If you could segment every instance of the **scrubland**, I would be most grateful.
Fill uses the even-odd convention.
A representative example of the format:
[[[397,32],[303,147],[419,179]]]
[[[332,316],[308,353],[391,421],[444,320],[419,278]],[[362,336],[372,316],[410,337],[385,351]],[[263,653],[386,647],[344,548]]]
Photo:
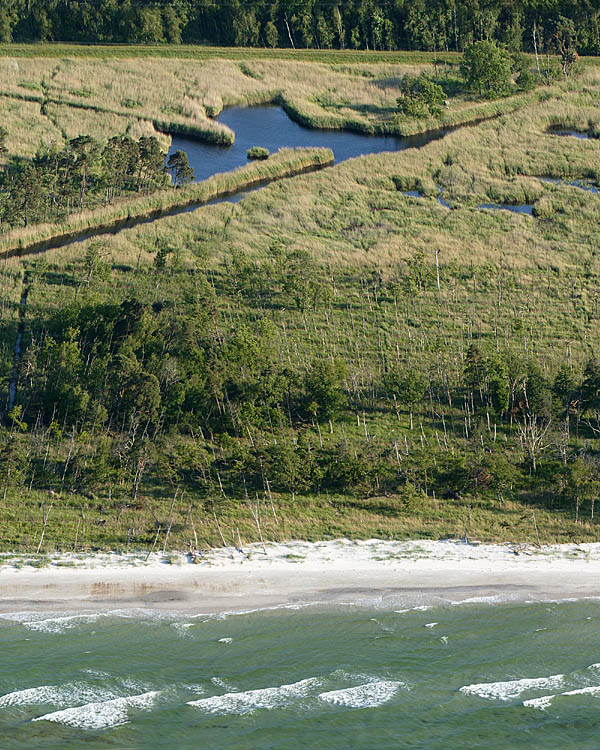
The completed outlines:
[[[40,550],[201,546],[287,538],[476,536],[491,541],[597,541],[595,473],[599,455],[593,412],[575,404],[585,367],[600,345],[599,280],[600,196],[569,182],[600,179],[600,139],[555,135],[555,127],[596,134],[599,120],[600,77],[592,67],[580,78],[535,92],[494,119],[457,130],[422,148],[358,158],[325,170],[272,184],[233,204],[215,205],[23,259],[2,262],[2,387],[6,403],[15,371],[20,412],[7,417],[0,508],[4,548],[35,551],[45,531]],[[89,325],[80,314],[99,317],[131,299],[143,308],[144,333],[135,333],[118,357],[153,372],[162,389],[185,387],[190,372],[171,346],[182,339],[198,354],[205,400],[216,399],[205,417],[192,421],[177,398],[167,404],[176,411],[137,425],[87,407],[75,421],[64,409],[46,416],[34,392],[50,374],[48,352],[62,346],[57,372],[71,372],[79,387]],[[350,72],[331,67],[324,87],[320,64],[291,64],[283,82],[282,63],[206,61],[174,73],[178,63],[163,60],[149,64],[173,101],[253,103],[281,95],[286,86],[323,117],[358,118],[365,128],[384,120],[401,67],[361,65]],[[318,362],[338,367],[339,407],[326,416],[309,403],[300,419],[287,412],[285,390],[317,370]],[[84,61],[76,79],[77,59],[52,77],[53,99],[68,98],[67,80],[93,89],[89,101],[116,113],[124,89],[109,90],[109,63]],[[531,448],[522,393],[533,371],[550,393],[562,366],[574,382],[567,406],[536,414],[540,442]],[[494,408],[482,369],[478,385],[464,383],[475,350],[484,362],[500,362],[513,395],[509,408]],[[425,387],[414,403],[397,398],[388,376],[396,371],[417,373]],[[139,95],[139,119],[154,123],[157,88]],[[532,204],[532,216],[478,208],[482,204]],[[54,61],[35,60],[28,81],[55,70]],[[25,351],[14,367],[12,346],[20,324]],[[573,472],[580,458],[592,472],[587,485]],[[4,84],[11,102],[20,80]],[[475,106],[460,100],[452,111]],[[26,307],[18,308],[26,284]]]

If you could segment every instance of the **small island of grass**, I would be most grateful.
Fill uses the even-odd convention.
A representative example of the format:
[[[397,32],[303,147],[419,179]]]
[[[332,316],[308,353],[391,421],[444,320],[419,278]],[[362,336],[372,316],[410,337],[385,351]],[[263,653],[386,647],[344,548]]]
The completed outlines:
[[[247,156],[249,160],[266,160],[270,156],[270,152],[267,148],[256,146],[247,149]]]

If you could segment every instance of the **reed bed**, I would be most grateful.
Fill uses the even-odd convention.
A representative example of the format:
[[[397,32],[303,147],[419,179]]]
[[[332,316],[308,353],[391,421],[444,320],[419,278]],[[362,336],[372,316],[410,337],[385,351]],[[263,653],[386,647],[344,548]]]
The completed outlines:
[[[104,142],[114,136],[127,135],[137,140],[141,136],[153,136],[158,139],[163,149],[167,152],[171,144],[171,136],[156,129],[151,121],[137,118],[133,116],[127,117],[115,114],[71,107],[63,105],[49,103],[44,106],[45,114],[62,133],[65,139],[72,139],[84,133]]]
[[[568,184],[556,185],[539,179],[546,176],[566,180],[589,179],[600,182],[600,141],[561,137],[547,133],[547,122],[580,97],[580,92],[558,92],[549,101],[531,103],[522,109],[470,128],[462,128],[422,148],[352,159],[328,170],[277,184],[248,196],[228,221],[228,249],[263,257],[274,241],[310,252],[319,262],[337,268],[375,267],[386,277],[395,276],[413,257],[422,256],[426,265],[434,262],[434,248],[444,265],[465,264],[477,268],[501,264],[527,275],[542,266],[569,272],[581,265],[583,256],[596,267],[595,247],[600,241],[600,197]],[[203,236],[214,223],[216,233],[224,220],[222,209],[216,207],[200,213],[164,219],[159,222],[182,247],[194,244],[190,237]],[[534,204],[539,219],[503,211],[481,211],[477,207],[483,203]],[[143,227],[121,233],[118,253],[127,252],[130,235],[135,245],[156,228]],[[225,251],[207,241],[216,263],[223,261]],[[442,206],[436,199],[441,188],[454,210]],[[406,197],[401,191],[415,189],[423,193],[423,198]]]
[[[201,205],[222,196],[234,193],[257,185],[333,164],[333,153],[328,149],[282,149],[266,161],[254,162],[230,172],[217,174],[202,182],[191,183],[182,188],[159,191],[148,196],[120,200],[109,206],[72,215],[62,223],[40,224],[11,231],[0,237],[0,257],[24,254],[40,249],[46,244],[63,243],[88,233],[105,233],[125,222],[136,223],[196,204]]]
[[[534,100],[539,93],[512,97],[496,102],[475,103],[463,95],[449,97],[449,106],[438,119],[406,119],[398,115],[396,103],[404,77],[425,71],[439,76],[440,81],[455,88],[456,65],[432,65],[430,56],[408,57],[403,62],[365,63],[351,56],[346,64],[250,57],[243,61],[222,59],[112,58],[101,60],[92,57],[32,58],[0,57],[1,96],[47,105],[73,108],[68,129],[71,134],[79,117],[83,127],[93,114],[106,119],[106,125],[96,125],[98,132],[115,127],[122,131],[120,118],[150,122],[157,131],[190,135],[212,142],[232,144],[236,134],[214,119],[225,106],[248,106],[274,102],[283,106],[290,116],[309,127],[347,129],[368,133],[412,134],[445,126],[451,126],[499,114]]]
[[[9,132],[6,141],[7,152],[0,155],[0,163],[6,163],[11,156],[24,157],[30,157],[40,148],[44,148],[54,142],[62,142],[63,138],[61,131],[55,124],[41,113],[40,104],[28,101],[11,99],[0,96],[0,123]]]

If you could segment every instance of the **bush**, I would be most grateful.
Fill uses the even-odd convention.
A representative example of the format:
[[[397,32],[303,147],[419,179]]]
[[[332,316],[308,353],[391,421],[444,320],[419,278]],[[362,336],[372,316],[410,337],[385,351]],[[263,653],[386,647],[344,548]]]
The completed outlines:
[[[401,113],[411,117],[424,118],[430,116],[439,116],[446,101],[445,94],[441,86],[423,72],[419,77],[405,76],[402,85],[402,96],[397,99],[398,108]]]
[[[30,81],[22,81],[17,85],[21,88],[29,90],[38,91],[44,91],[41,85],[37,83]]]
[[[92,90],[86,89],[72,89],[68,92],[73,96],[84,98],[90,98],[93,94]]]
[[[524,69],[519,74],[516,80],[516,84],[519,89],[525,91],[530,91],[534,89],[539,80],[539,76],[538,76],[532,71]]]
[[[248,159],[255,160],[263,160],[267,159],[270,155],[269,150],[263,147],[254,146],[247,150],[247,155]]]

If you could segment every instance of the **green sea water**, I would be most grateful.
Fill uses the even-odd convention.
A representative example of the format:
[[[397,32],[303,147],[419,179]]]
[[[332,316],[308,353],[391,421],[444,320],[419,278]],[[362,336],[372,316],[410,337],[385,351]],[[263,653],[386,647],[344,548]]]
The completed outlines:
[[[0,616],[0,748],[173,749],[326,749],[423,748],[439,750],[454,748],[598,749],[600,741],[600,601],[533,602],[477,602],[403,610],[401,606],[313,606],[216,616],[130,611],[75,616],[21,613]]]

